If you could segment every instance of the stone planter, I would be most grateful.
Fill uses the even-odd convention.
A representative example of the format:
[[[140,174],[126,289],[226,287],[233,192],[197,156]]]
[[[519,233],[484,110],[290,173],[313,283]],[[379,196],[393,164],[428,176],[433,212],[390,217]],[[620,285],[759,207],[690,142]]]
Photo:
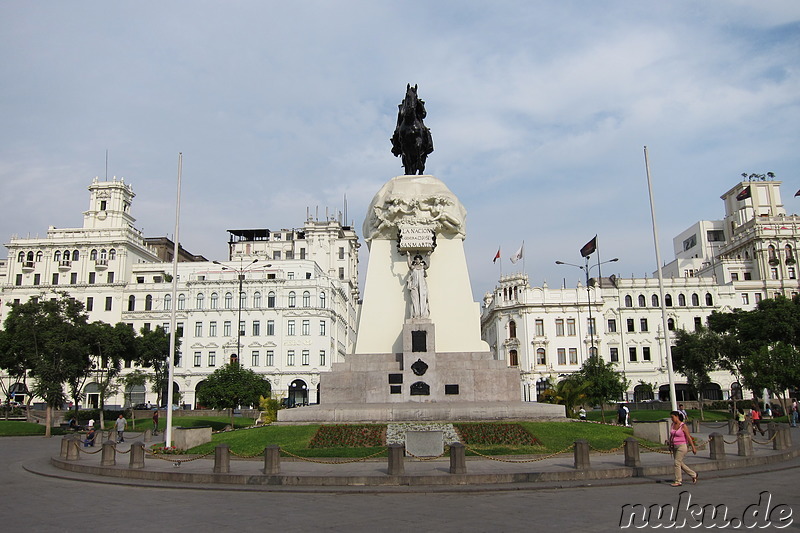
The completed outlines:
[[[210,442],[212,433],[211,427],[194,427],[190,428],[176,427],[173,430],[173,446],[180,450],[186,450]]]

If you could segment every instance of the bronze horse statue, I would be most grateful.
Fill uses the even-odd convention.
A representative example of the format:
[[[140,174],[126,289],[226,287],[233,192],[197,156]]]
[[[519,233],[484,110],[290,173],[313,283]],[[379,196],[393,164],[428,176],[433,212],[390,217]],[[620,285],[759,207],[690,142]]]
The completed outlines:
[[[401,156],[406,175],[423,174],[427,157],[434,149],[430,131],[423,123],[426,113],[424,101],[417,97],[417,84],[413,88],[408,84],[405,98],[399,106],[397,125],[391,140],[392,144],[392,153],[396,156]]]

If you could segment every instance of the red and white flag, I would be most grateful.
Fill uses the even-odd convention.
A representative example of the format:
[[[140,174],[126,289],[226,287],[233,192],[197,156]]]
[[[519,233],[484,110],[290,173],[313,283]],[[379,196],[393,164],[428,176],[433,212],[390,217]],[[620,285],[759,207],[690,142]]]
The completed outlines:
[[[500,259],[500,247],[499,247],[497,252],[493,260],[493,263],[496,263],[497,260]]]

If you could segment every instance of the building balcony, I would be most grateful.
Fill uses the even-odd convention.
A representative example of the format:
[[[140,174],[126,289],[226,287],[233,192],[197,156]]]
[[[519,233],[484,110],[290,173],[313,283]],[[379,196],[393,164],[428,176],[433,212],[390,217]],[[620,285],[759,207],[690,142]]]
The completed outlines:
[[[32,261],[27,261],[23,262],[22,267],[23,272],[24,272],[28,273],[33,271],[35,267],[35,263]]]
[[[60,271],[67,271],[71,269],[71,261],[69,260],[63,260],[59,261],[58,267]]]
[[[104,270],[108,268],[108,260],[106,259],[97,259],[99,260],[95,260],[95,269],[98,270]]]

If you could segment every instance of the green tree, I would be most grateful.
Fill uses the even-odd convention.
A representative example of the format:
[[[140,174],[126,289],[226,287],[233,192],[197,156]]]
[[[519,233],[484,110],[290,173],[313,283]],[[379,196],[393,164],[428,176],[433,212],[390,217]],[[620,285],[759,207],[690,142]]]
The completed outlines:
[[[131,407],[132,428],[135,428],[135,410],[133,409],[132,394],[135,387],[144,386],[147,381],[147,374],[143,371],[139,369],[135,369],[121,378],[121,382],[128,395],[128,403]]]
[[[3,363],[18,371],[25,367],[34,379],[33,394],[42,398],[46,404],[46,436],[51,437],[52,409],[60,407],[65,402],[64,385],[68,386],[77,404],[80,392],[78,385],[92,367],[87,346],[87,318],[81,303],[71,298],[65,293],[56,293],[54,298],[47,295],[32,298],[26,303],[14,304],[5,321],[0,344],[4,352]]]
[[[586,359],[581,368],[575,375],[577,379],[587,384],[585,391],[587,399],[594,405],[600,404],[601,410],[601,418],[605,423],[604,406],[609,402],[620,400],[628,388],[630,382],[617,370],[613,362],[604,362],[599,356],[595,355]]]
[[[168,382],[168,374],[167,355],[169,351],[169,335],[162,327],[158,326],[152,330],[142,329],[136,340],[137,348],[137,360],[141,366],[152,369],[151,382],[151,391],[157,394],[157,402],[159,406],[170,403],[165,398]],[[176,350],[174,363],[177,364],[177,358],[180,338],[176,338]]]
[[[711,382],[710,373],[718,367],[720,358],[719,353],[720,338],[717,334],[706,328],[701,328],[697,331],[691,333],[684,330],[676,330],[676,341],[671,351],[674,370],[684,375],[687,379],[689,385],[695,393],[700,410],[700,419],[704,420],[703,401],[703,391]]]
[[[92,373],[97,384],[100,398],[99,406],[100,414],[100,428],[104,427],[104,415],[105,401],[119,390],[119,384],[117,380],[124,362],[134,360],[137,354],[136,338],[134,330],[127,324],[118,322],[115,326],[99,321],[89,324],[89,345],[93,359],[92,366]]]
[[[565,406],[565,414],[567,418],[575,418],[575,407],[581,404],[588,398],[587,391],[590,387],[590,383],[583,380],[574,374],[563,379],[556,384],[554,390],[553,388],[545,390],[541,396],[541,401],[548,403],[560,404]]]
[[[214,371],[205,381],[204,385],[199,390],[197,394],[197,402],[216,409],[228,409],[230,414],[231,426],[233,426],[233,409],[239,406],[248,406],[259,405],[260,397],[269,397],[271,392],[270,382],[250,369],[243,368],[236,362],[231,362]]]

